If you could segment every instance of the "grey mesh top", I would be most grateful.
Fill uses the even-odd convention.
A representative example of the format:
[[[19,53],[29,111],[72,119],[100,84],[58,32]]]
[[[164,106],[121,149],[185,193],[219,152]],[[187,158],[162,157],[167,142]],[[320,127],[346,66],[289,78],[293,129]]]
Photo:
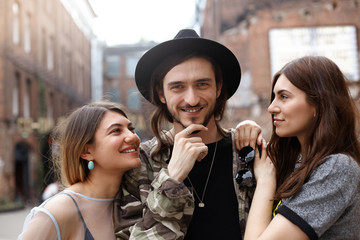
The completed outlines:
[[[344,240],[349,239],[360,239],[360,166],[350,157],[343,154],[336,154],[328,157],[325,162],[318,166],[312,174],[310,178],[303,186],[300,192],[296,195],[286,199],[282,199],[281,205],[276,211],[284,216],[304,231],[310,239]]]
[[[76,201],[69,193],[63,192],[63,194],[65,194],[71,198],[75,205],[77,209],[78,214],[83,224],[85,233],[84,240],[94,240],[94,239],[90,231],[86,225],[85,221],[82,215],[78,205]]]
[[[89,197],[70,190],[64,190],[45,201],[39,206],[32,209],[25,220],[22,233],[19,235],[18,240],[25,239],[40,240],[57,239],[59,240],[69,238],[65,236],[71,236],[71,239],[78,240],[87,240],[98,239],[115,240],[115,237],[112,218],[113,216],[113,203],[114,199],[102,199]],[[73,227],[75,226],[80,226],[75,229]]]

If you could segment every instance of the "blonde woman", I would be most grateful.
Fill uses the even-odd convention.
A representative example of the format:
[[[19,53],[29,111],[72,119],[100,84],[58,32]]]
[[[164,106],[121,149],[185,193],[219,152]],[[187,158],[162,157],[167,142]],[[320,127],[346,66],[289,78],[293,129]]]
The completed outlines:
[[[25,221],[23,230],[18,239],[107,239],[115,239],[113,223],[113,200],[120,187],[122,177],[126,171],[140,166],[139,151],[140,138],[134,133],[134,127],[120,107],[113,103],[107,102],[99,102],[86,105],[73,112],[62,124],[57,127],[55,136],[55,146],[59,149],[57,162],[60,171],[62,182],[66,189],[44,202],[38,207],[33,208]]]

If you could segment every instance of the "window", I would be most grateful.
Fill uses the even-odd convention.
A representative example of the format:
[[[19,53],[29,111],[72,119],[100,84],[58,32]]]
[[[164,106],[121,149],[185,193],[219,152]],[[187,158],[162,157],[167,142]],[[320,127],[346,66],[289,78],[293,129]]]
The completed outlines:
[[[85,68],[82,64],[80,67],[80,78],[82,86],[81,89],[82,89],[82,93],[87,96],[90,91],[89,84],[90,84],[92,83],[88,83],[85,78],[86,74],[85,72]]]
[[[108,93],[109,101],[114,102],[120,102],[120,91],[117,89],[114,88],[110,89]]]
[[[140,109],[141,105],[140,101],[140,97],[138,89],[134,87],[128,89],[127,102],[128,100],[128,108],[132,110],[136,110]]]
[[[18,3],[14,2],[13,5],[12,9],[13,13],[13,43],[15,44],[19,44],[20,40],[20,22],[19,11],[19,7]]]
[[[47,41],[47,47],[46,54],[47,66],[48,70],[53,70],[54,68],[54,40],[51,36],[49,39],[49,41]]]
[[[126,72],[127,76],[132,77],[136,76],[135,75],[135,71],[138,60],[138,58],[134,56],[129,56],[131,57],[127,57],[126,66]]]
[[[41,39],[42,43],[40,49],[41,47],[41,55],[40,53],[41,61],[40,59],[41,64],[45,67],[46,65],[46,54],[47,44],[46,33],[45,29],[42,29],[41,34]]]
[[[51,93],[49,93],[48,98],[48,103],[46,105],[47,118],[52,119],[53,119],[54,115],[53,107],[55,103],[54,100],[54,95],[51,91]]]
[[[58,62],[58,75],[61,80],[64,80],[62,79],[64,76],[65,66],[64,66],[66,59],[65,61],[66,57],[66,52],[64,47],[61,47],[60,56],[60,58]]]
[[[120,60],[118,56],[108,56],[106,57],[107,69],[107,75],[111,77],[115,77],[119,75]]]
[[[12,101],[12,110],[13,116],[17,117],[19,114],[19,99],[20,79],[20,75],[19,73],[15,73],[15,83],[13,88]]]
[[[271,73],[272,75],[283,67],[288,62],[296,58],[308,55],[321,55],[329,58],[335,62],[343,72],[348,79],[352,81],[359,81],[360,76],[359,69],[358,42],[357,44],[356,26],[343,25],[341,26],[331,26],[309,27],[294,28],[274,29],[270,29],[269,34],[270,57],[271,63]]]
[[[25,18],[24,36],[24,49],[26,53],[29,53],[31,50],[31,18],[30,14],[27,14]]]
[[[65,77],[65,81],[68,85],[72,86],[72,57],[70,52],[67,52],[66,56],[65,54],[65,60],[66,58],[65,62],[66,66],[65,64],[65,70],[64,68],[66,76]]]
[[[24,118],[30,118],[30,109],[31,89],[31,81],[28,79],[26,82],[25,97],[24,95],[23,102],[24,100],[23,106]]]
[[[78,91],[80,94],[84,94],[86,91],[86,86],[84,86],[83,68],[83,67],[79,62],[77,65],[76,63],[76,68],[75,79],[77,82],[77,87]]]

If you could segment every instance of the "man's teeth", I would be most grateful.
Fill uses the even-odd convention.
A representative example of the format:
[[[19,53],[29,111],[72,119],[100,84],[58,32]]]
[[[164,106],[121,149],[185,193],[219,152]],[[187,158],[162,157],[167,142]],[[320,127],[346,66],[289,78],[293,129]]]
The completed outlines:
[[[135,152],[137,150],[133,149],[129,149],[129,150],[122,151],[125,153]]]
[[[186,110],[184,111],[192,113],[198,111],[198,109],[193,109],[191,110]]]

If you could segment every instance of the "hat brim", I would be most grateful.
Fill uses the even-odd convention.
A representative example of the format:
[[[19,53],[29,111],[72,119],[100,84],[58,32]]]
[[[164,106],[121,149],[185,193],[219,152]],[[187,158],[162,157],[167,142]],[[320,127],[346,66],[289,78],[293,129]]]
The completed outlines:
[[[240,65],[235,56],[228,48],[212,40],[201,38],[178,38],[180,39],[175,39],[164,42],[152,48],[143,55],[136,66],[135,77],[136,84],[141,94],[151,103],[150,84],[150,80],[154,70],[165,58],[174,54],[185,51],[189,52],[190,51],[201,53],[210,57],[216,61],[222,70],[223,80],[223,86],[227,93],[227,97],[230,98],[236,91],[240,83],[241,73]]]

